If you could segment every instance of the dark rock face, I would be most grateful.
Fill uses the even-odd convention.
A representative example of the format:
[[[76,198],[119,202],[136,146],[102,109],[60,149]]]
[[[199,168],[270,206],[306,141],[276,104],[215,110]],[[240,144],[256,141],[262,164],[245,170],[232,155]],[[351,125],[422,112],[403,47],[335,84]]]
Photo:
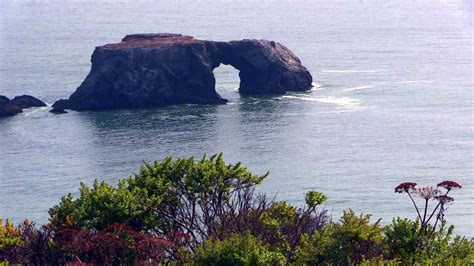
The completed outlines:
[[[17,114],[22,112],[22,109],[12,104],[12,103],[9,98],[0,95],[0,117],[4,117],[13,116]]]
[[[220,51],[222,63],[227,65],[231,65],[239,70],[240,84],[239,93],[246,95],[279,94],[283,94],[288,91],[306,91],[311,89],[312,77],[308,70],[303,66],[298,58],[286,47],[276,42],[265,40],[243,40],[218,44]]]
[[[55,114],[62,114],[69,113],[63,109],[59,108],[54,108],[52,109],[48,112]]]
[[[90,73],[68,100],[59,100],[52,106],[59,109],[88,110],[103,110],[171,105],[188,103],[207,104],[227,103],[216,91],[213,70],[221,64],[231,65],[240,71],[240,92],[245,95],[282,94],[288,91],[305,91],[311,88],[312,76],[295,55],[287,48],[276,42],[264,40],[248,40],[225,42],[204,41],[177,34],[135,34],[126,36],[120,43],[101,46],[96,48],[92,56],[92,67]]]
[[[21,96],[17,96],[11,100],[12,104],[19,107],[23,109],[25,108],[38,107],[42,107],[46,106],[46,104],[40,100],[32,96],[27,95],[23,95]]]
[[[52,105],[53,109],[64,109],[68,108],[69,102],[70,101],[65,99],[61,99],[57,101]]]

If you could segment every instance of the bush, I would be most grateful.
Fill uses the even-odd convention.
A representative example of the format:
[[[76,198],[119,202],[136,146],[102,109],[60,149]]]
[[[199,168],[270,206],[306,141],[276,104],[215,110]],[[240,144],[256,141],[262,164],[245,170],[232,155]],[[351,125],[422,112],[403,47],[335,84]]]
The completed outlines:
[[[265,198],[254,197],[253,191],[256,185],[260,183],[267,175],[258,176],[252,174],[239,163],[226,165],[221,154],[209,158],[203,157],[199,162],[192,158],[172,160],[172,158],[167,158],[163,161],[152,164],[145,163],[138,173],[126,180],[129,186],[129,190],[133,191],[141,200],[141,204],[154,212],[156,217],[161,217],[161,224],[153,229],[156,233],[165,236],[172,232],[186,232],[192,237],[188,244],[192,246],[202,242],[205,238],[219,235],[224,228],[220,225],[228,218],[237,216],[245,210],[254,207],[256,202],[260,202],[265,205]]]
[[[429,263],[443,264],[454,261],[458,263],[463,262],[472,262],[474,259],[474,241],[458,236],[451,242],[453,226],[447,226],[446,222],[442,222],[438,230],[434,231],[430,224],[427,229],[435,233],[429,236],[420,236],[423,237],[430,237],[430,239],[424,239],[421,241],[427,244],[422,247],[418,246],[420,242],[419,237],[420,224],[418,219],[414,221],[398,218],[392,221],[392,224],[388,225],[384,228],[385,236],[385,242],[387,246],[385,257],[399,260],[407,264],[416,263]]]
[[[252,234],[259,237],[265,244],[269,244],[272,248],[284,254],[288,262],[292,262],[294,259],[293,257],[303,235],[313,236],[317,232],[321,231],[324,226],[327,222],[328,218],[325,210],[321,211],[317,211],[316,207],[324,201],[322,199],[320,203],[308,205],[302,208],[298,208],[285,202],[274,202],[259,216],[259,220],[254,222],[252,229]]]
[[[77,229],[67,228],[56,231],[51,227],[47,226],[37,229],[34,224],[26,221],[13,229],[19,233],[19,241],[14,245],[1,249],[1,255],[0,260],[7,261],[17,264],[47,265],[48,264],[59,265],[71,263],[93,263],[99,265],[124,264],[131,264],[139,262],[148,261],[160,262],[164,260],[167,250],[173,243],[163,239],[141,232],[137,232],[125,225],[121,224],[112,225],[101,231],[92,231],[85,229]]]
[[[50,209],[50,222],[57,228],[62,228],[79,227],[94,230],[104,230],[108,225],[115,224],[126,224],[137,230],[147,230],[156,226],[157,221],[154,215],[140,204],[138,199],[134,193],[127,188],[124,181],[120,181],[117,187],[110,185],[105,182],[99,182],[96,180],[91,188],[81,182],[79,197],[75,200],[71,193],[62,198],[60,204],[55,206]]]
[[[392,220],[392,223],[384,228],[385,237],[384,241],[388,248],[386,250],[386,257],[394,259],[400,259],[402,258],[406,261],[414,261],[420,257],[418,247],[419,240],[418,239],[419,235],[418,233],[420,226],[418,219],[414,221],[407,219],[396,218]]]
[[[196,250],[195,261],[198,265],[283,265],[287,262],[285,256],[281,253],[270,250],[268,245],[264,245],[260,240],[249,233],[247,233],[243,236],[235,234],[228,236],[225,240],[213,239],[212,238],[204,242],[205,243]]]
[[[474,240],[459,236],[456,236],[452,242],[450,242],[450,243],[443,254],[444,259],[445,258],[452,258],[462,262],[466,264],[472,264],[474,261]]]
[[[91,231],[83,229],[64,229],[57,232],[54,237],[54,243],[61,251],[70,256],[71,260],[80,262],[95,263],[99,265],[122,264],[132,264],[136,262],[152,260],[152,261],[159,262],[163,260],[167,249],[172,245],[169,241],[140,232],[134,231],[131,227],[121,224],[114,224],[101,231]]]
[[[299,263],[312,264],[332,263],[336,265],[354,263],[359,263],[363,260],[380,257],[383,250],[383,240],[382,229],[379,224],[380,220],[372,224],[370,222],[370,215],[356,215],[352,210],[344,211],[339,223],[334,222],[324,226],[320,232],[316,232],[312,237],[305,235],[302,237],[301,244],[296,252],[296,259]]]
[[[47,226],[41,229],[37,229],[34,224],[26,220],[13,230],[19,233],[19,237],[20,241],[6,249],[2,250],[0,259],[19,264],[23,264],[44,265],[49,261],[60,261],[59,256],[54,249],[50,248],[51,231],[47,229]]]
[[[81,183],[80,196],[76,199],[70,194],[62,199],[60,204],[50,209],[50,221],[56,229],[71,228],[83,228],[93,230],[102,230],[115,223],[123,223],[131,226],[134,230],[151,232],[158,237],[181,243],[181,246],[175,246],[175,250],[170,251],[175,258],[182,253],[184,245],[190,251],[209,237],[219,237],[238,229],[222,225],[259,205],[264,208],[268,205],[265,197],[254,197],[253,190],[268,174],[258,176],[251,173],[239,163],[226,165],[221,154],[208,158],[204,156],[201,160],[197,161],[192,157],[174,160],[170,157],[160,162],[156,161],[152,164],[144,163],[137,174],[120,181],[117,188],[97,180],[91,188]],[[180,239],[175,238],[179,235]]]
[[[211,238],[222,240],[232,234],[244,234],[248,231],[261,238],[264,243],[276,248],[290,258],[298,243],[301,234],[305,232],[311,235],[326,222],[326,211],[318,212],[316,208],[327,198],[320,192],[309,192],[306,199],[311,205],[304,208],[297,208],[283,202],[268,201],[264,195],[254,195],[255,186],[261,183],[268,174],[258,176],[252,174],[239,163],[234,165],[226,165],[221,155],[214,155],[208,159],[204,157],[199,162],[192,158],[172,160],[171,158],[152,164],[144,164],[139,173],[127,179],[129,189],[134,191],[141,198],[144,205],[155,212],[157,217],[161,217],[161,224],[153,229],[159,236],[166,237],[172,232],[186,232],[190,237],[184,244],[191,252],[205,240]],[[277,226],[271,228],[270,222]]]
[[[11,223],[10,223],[8,219],[4,222],[6,223],[4,225],[3,222],[0,218],[0,251],[18,245],[20,242],[20,230],[19,230]]]
[[[260,237],[264,243],[280,250],[290,259],[303,233],[313,236],[314,230],[320,230],[327,220],[326,211],[317,212],[317,207],[326,200],[326,196],[318,192],[308,192],[306,196],[307,206],[303,208],[296,208],[284,202],[268,201],[264,195],[254,195],[255,186],[262,182],[267,175],[254,175],[240,164],[225,164],[221,153],[208,158],[204,157],[198,161],[193,158],[178,159],[174,160],[170,157],[160,162],[156,161],[152,164],[144,162],[138,173],[122,181],[115,187],[103,182],[96,181],[91,188],[81,183],[80,196],[76,199],[70,194],[63,198],[59,204],[50,209],[51,223],[58,230],[66,228],[82,228],[90,230],[104,230],[109,224],[122,223],[131,226],[134,230],[151,232],[158,237],[178,243],[170,253],[176,260],[187,256],[185,250],[191,252],[205,240],[209,238],[223,239],[231,234],[243,234],[248,231]],[[179,240],[175,238],[176,234],[182,236]]]
[[[21,231],[18,229],[7,219],[4,225],[2,220],[0,220],[0,265],[2,265],[2,261],[7,261],[12,259],[10,255],[12,249],[15,249],[21,242],[20,235],[21,237]]]
[[[318,209],[327,198],[324,194],[316,191],[307,192],[305,196],[306,205],[299,207],[284,201],[268,200],[265,195],[255,194],[255,189],[268,175],[254,175],[240,164],[225,164],[221,154],[196,160],[192,157],[175,160],[169,157],[162,161],[142,164],[139,172],[119,182],[116,187],[96,180],[91,187],[81,184],[77,199],[70,194],[62,198],[59,204],[50,209],[50,224],[39,228],[26,221],[16,228],[10,223],[0,223],[0,261],[8,261],[19,264],[66,264],[70,263],[99,264],[154,264],[175,262],[180,263],[249,265],[260,264],[307,264],[312,265],[329,264],[336,265],[359,264],[367,265],[426,264],[468,264],[474,261],[474,240],[458,237],[452,239],[452,226],[448,227],[444,217],[448,205],[454,201],[447,193],[462,186],[453,181],[445,181],[438,184],[438,189],[427,187],[416,187],[415,183],[405,182],[395,188],[396,192],[407,194],[415,208],[419,220],[394,219],[390,225],[381,228],[379,221],[372,223],[370,215],[357,215],[351,210],[345,211],[339,222],[328,222],[327,211]],[[423,199],[424,209],[418,207],[413,196]],[[428,205],[431,201],[437,204],[428,211]]]
[[[406,219],[396,219],[391,222],[393,223],[385,228],[385,241],[389,248],[386,251],[386,256],[390,258],[399,258],[402,262],[407,263],[440,264],[456,264],[460,263],[465,264],[473,262],[474,252],[472,248],[473,244],[473,240],[468,240],[457,236],[454,241],[451,241],[454,226],[447,226],[445,215],[448,205],[454,203],[454,198],[447,195],[452,191],[462,189],[461,185],[454,181],[446,180],[437,184],[437,188],[429,187],[417,187],[417,184],[412,182],[405,182],[398,185],[395,189],[396,193],[407,194],[413,204],[418,217],[414,222]],[[419,206],[415,201],[413,196],[422,200],[423,205]],[[429,205],[434,202],[435,206],[430,209]]]

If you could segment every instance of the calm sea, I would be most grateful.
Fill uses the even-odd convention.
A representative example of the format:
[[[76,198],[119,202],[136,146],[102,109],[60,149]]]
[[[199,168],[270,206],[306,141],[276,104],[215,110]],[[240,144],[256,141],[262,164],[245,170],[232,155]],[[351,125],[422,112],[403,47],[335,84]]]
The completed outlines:
[[[42,1],[2,2],[0,9],[0,93],[10,97],[27,93],[49,102],[70,96],[90,70],[90,56],[95,46],[118,41],[126,34],[148,32],[174,32],[212,40],[230,40],[248,38],[271,39],[282,43],[294,51],[314,76],[314,90],[308,93],[292,93],[278,97],[240,97],[236,90],[239,83],[238,72],[231,67],[221,66],[216,71],[218,93],[231,101],[223,106],[177,106],[165,108],[107,112],[88,112],[51,115],[46,108],[30,110],[14,117],[0,120],[0,216],[18,222],[27,217],[40,223],[47,222],[47,210],[69,192],[76,193],[80,182],[90,183],[96,178],[114,182],[137,171],[142,160],[158,160],[168,156],[195,156],[223,152],[228,162],[242,162],[255,173],[272,172],[259,190],[296,204],[303,204],[305,190],[317,190],[326,193],[329,198],[326,206],[336,220],[344,209],[351,208],[358,212],[371,213],[387,224],[393,216],[416,217],[408,197],[393,193],[393,188],[402,181],[413,181],[423,185],[435,185],[442,180],[451,179],[460,182],[465,188],[452,194],[456,200],[447,212],[447,220],[456,226],[456,233],[473,236],[474,207],[473,60],[473,9],[471,1],[299,1],[217,1],[83,2]]]

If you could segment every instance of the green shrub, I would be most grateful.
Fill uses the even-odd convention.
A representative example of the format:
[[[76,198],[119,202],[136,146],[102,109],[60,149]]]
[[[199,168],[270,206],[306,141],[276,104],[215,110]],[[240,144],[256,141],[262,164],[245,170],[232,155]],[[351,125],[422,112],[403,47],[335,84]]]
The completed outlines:
[[[239,163],[234,165],[226,165],[221,154],[208,158],[204,156],[201,160],[196,161],[193,157],[173,160],[170,156],[161,161],[156,161],[152,164],[145,162],[141,167],[139,172],[128,178],[120,181],[117,187],[96,180],[91,189],[86,184],[81,184],[80,195],[76,199],[70,194],[62,198],[60,203],[50,209],[50,220],[54,226],[67,227],[76,226],[99,230],[105,229],[108,225],[117,223],[126,224],[137,230],[161,229],[165,234],[170,233],[162,221],[176,216],[184,208],[199,208],[199,204],[207,204],[212,200],[228,200],[234,191],[250,187],[261,182],[267,175],[258,176],[252,174]],[[182,220],[193,219],[197,217],[175,217]]]
[[[80,194],[76,199],[70,194],[64,197],[58,205],[50,209],[50,221],[56,229],[69,228],[83,228],[101,231],[111,224],[125,224],[137,231],[147,231],[163,239],[167,239],[178,244],[168,251],[174,259],[182,259],[188,256],[185,251],[189,252],[208,238],[219,235],[227,235],[233,232],[242,233],[247,229],[233,219],[243,213],[249,213],[258,203],[266,209],[267,203],[265,197],[254,197],[253,192],[256,184],[260,183],[267,175],[254,175],[239,163],[226,165],[221,154],[209,158],[205,156],[200,160],[195,160],[194,157],[174,160],[170,157],[152,164],[145,162],[141,167],[139,172],[119,182],[117,187],[105,183],[96,181],[91,188],[81,183]],[[234,221],[234,227],[230,225],[230,220]]]
[[[7,219],[4,224],[0,218],[0,265],[9,265],[7,258],[10,256],[6,255],[13,249],[21,244],[21,231],[17,228]]]
[[[392,223],[384,228],[385,238],[384,242],[386,243],[387,247],[385,254],[388,258],[402,258],[406,261],[412,261],[416,260],[420,256],[418,251],[419,235],[420,224],[418,219],[414,221],[407,219],[396,218],[392,220]]]
[[[55,206],[50,209],[50,220],[52,224],[60,228],[71,227],[78,227],[90,229],[101,230],[112,224],[126,224],[137,230],[142,230],[152,228],[157,222],[151,214],[140,204],[135,194],[127,188],[124,181],[120,181],[117,187],[110,185],[105,182],[99,182],[96,180],[91,188],[81,182],[80,196],[76,199],[70,194],[62,198],[60,204]]]
[[[458,236],[451,241],[454,226],[447,226],[446,221],[441,222],[439,229],[435,231],[429,224],[427,230],[432,233],[428,235],[424,234],[420,234],[420,224],[418,219],[414,221],[407,219],[396,218],[392,220],[392,223],[384,227],[385,239],[384,241],[387,246],[385,253],[385,258],[399,259],[405,263],[426,262],[431,262],[444,263],[453,260],[459,262],[465,261],[468,262],[474,260],[474,241]],[[423,247],[419,243],[424,243]]]
[[[210,239],[204,242],[205,243],[196,250],[195,261],[198,265],[285,265],[286,259],[284,255],[278,252],[270,251],[268,245],[263,245],[261,241],[249,233],[242,235],[233,234],[224,240]]]
[[[382,255],[383,247],[383,238],[382,229],[378,221],[372,224],[370,222],[370,215],[356,215],[352,210],[344,211],[339,223],[334,222],[327,225],[319,232],[316,232],[313,237],[303,236],[300,242],[301,243],[296,252],[296,261],[300,263],[314,264],[329,263],[336,264],[359,263],[365,259],[369,259],[378,257]]]
[[[8,219],[4,222],[6,223],[4,225],[3,222],[0,218],[0,251],[20,244],[21,241],[20,236],[20,230],[19,230],[11,223],[10,223]]]
[[[308,191],[305,196],[305,200],[306,204],[310,207],[314,207],[323,203],[327,200],[327,196],[324,194],[320,192],[316,191]]]
[[[433,233],[429,235],[420,234],[420,224],[418,219],[414,221],[407,219],[395,218],[389,226],[388,224],[384,229],[385,239],[384,241],[387,247],[384,252],[386,258],[397,259],[405,263],[422,263],[441,264],[456,265],[473,262],[474,260],[474,241],[458,236],[451,241],[454,226],[447,226],[444,220],[435,232],[429,224],[428,231]]]
[[[430,238],[427,245],[420,251],[422,260],[420,262],[424,264],[441,265],[472,265],[474,262],[474,240],[458,236],[452,239],[452,237],[454,226],[448,226],[444,220],[437,231]]]
[[[444,256],[447,257],[453,258],[467,262],[473,265],[474,261],[474,240],[459,236],[456,236],[446,249]]]
[[[160,256],[162,262],[175,261],[180,263],[195,262],[199,264],[249,265],[260,264],[307,264],[311,265],[328,264],[336,265],[357,264],[370,265],[425,264],[448,264],[461,265],[474,262],[474,240],[457,237],[452,240],[453,227],[448,227],[443,219],[447,204],[452,203],[454,199],[446,195],[451,190],[462,187],[454,181],[443,181],[437,186],[446,190],[444,195],[432,188],[417,188],[415,183],[405,182],[396,187],[395,192],[406,193],[415,205],[419,220],[394,219],[391,224],[382,228],[378,221],[372,224],[370,215],[357,215],[351,210],[345,211],[339,222],[328,223],[326,211],[317,209],[328,198],[323,194],[314,190],[305,194],[306,205],[301,207],[294,206],[284,201],[276,202],[268,199],[263,195],[254,195],[255,187],[262,182],[267,175],[254,175],[240,164],[226,164],[220,154],[198,160],[193,158],[173,159],[169,157],[163,160],[150,163],[145,162],[137,173],[119,182],[117,186],[97,181],[90,187],[82,184],[77,199],[70,194],[62,198],[59,204],[50,209],[51,231],[29,230],[31,236],[38,235],[34,232],[52,233],[81,231],[93,234],[103,231],[112,224],[125,224],[138,233],[147,233],[154,239],[170,243]],[[63,244],[57,241],[45,242],[50,236],[44,233],[45,237],[33,237],[42,247],[38,252],[33,250],[35,245],[25,246],[25,252],[31,249],[37,254],[47,254],[49,246],[70,246],[67,239]],[[12,245],[30,237],[19,238],[2,232],[14,232],[11,225],[6,226],[0,225],[0,248]],[[426,201],[435,200],[437,204],[432,212],[421,214],[411,195],[422,197]],[[142,242],[144,249],[152,242]],[[51,255],[41,257],[47,261]],[[103,243],[116,243],[111,240]]]
[[[325,195],[319,192],[308,192],[314,195],[318,194],[318,203],[314,202],[302,208],[295,207],[284,201],[272,203],[261,215],[258,222],[261,223],[261,227],[256,226],[252,227],[252,234],[259,237],[264,243],[269,244],[272,249],[280,252],[286,256],[289,262],[293,262],[296,251],[303,235],[311,236],[322,229],[328,220],[325,210],[319,211],[315,208],[325,200]]]

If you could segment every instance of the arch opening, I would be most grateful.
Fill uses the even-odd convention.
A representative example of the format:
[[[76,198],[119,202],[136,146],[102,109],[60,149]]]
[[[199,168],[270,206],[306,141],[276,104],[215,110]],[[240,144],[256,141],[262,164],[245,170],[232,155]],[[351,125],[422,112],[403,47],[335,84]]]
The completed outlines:
[[[220,64],[218,67],[214,68],[213,72],[215,80],[215,89],[218,94],[223,98],[230,101],[236,100],[240,97],[238,92],[240,84],[239,70],[234,67],[230,65]]]

